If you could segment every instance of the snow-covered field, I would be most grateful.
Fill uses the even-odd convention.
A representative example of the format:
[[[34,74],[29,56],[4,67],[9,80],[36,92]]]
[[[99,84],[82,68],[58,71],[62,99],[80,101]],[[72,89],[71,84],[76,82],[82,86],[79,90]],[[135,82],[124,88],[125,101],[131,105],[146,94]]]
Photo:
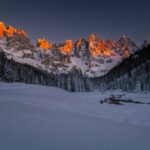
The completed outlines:
[[[70,93],[61,89],[50,87],[45,87],[37,85],[29,85],[18,83],[6,83],[0,82],[0,150],[150,150],[150,105],[146,104],[128,104],[122,105],[100,104],[99,101],[110,96],[112,94],[118,95],[121,94],[125,94],[124,98],[129,98],[136,100],[147,102],[150,102],[150,93],[127,93],[119,91],[96,92],[82,93]]]

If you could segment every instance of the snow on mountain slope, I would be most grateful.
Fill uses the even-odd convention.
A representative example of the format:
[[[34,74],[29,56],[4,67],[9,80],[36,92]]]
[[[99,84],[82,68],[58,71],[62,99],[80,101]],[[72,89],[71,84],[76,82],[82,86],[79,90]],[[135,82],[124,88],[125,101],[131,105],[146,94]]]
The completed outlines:
[[[80,38],[77,42],[73,43],[71,39],[66,40],[65,43],[59,44],[53,44],[49,43],[46,39],[42,38],[37,40],[36,47],[31,43],[29,38],[26,33],[22,30],[15,29],[12,27],[7,27],[0,21],[2,27],[0,29],[2,33],[0,37],[0,49],[5,52],[8,59],[12,59],[17,62],[31,65],[42,70],[56,74],[66,73],[71,72],[74,67],[81,71],[83,75],[90,77],[97,77],[101,76],[105,74],[125,58],[129,56],[139,49],[134,42],[125,36],[122,36],[118,41],[108,40],[103,40],[99,35],[95,34],[91,34],[87,40]]]
[[[0,82],[0,149],[7,150],[40,150],[42,149],[47,150],[51,149],[80,150],[86,149],[87,150],[99,150],[97,149],[110,150],[146,150],[150,149],[149,141],[150,137],[150,117],[149,119],[150,112],[149,105],[139,104],[114,105],[106,104],[101,105],[98,101],[106,97],[109,97],[112,93],[117,95],[124,94],[126,98],[130,98],[137,100],[149,102],[150,97],[150,93],[126,93],[118,91],[109,91],[105,93],[98,92],[82,93],[70,93],[60,89],[49,87],[12,83],[11,84]]]

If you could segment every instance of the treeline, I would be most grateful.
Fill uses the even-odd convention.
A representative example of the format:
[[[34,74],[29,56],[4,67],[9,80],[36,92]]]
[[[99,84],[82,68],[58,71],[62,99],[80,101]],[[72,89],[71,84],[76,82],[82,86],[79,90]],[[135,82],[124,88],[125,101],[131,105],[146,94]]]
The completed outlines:
[[[72,69],[70,73],[69,71],[68,74],[63,73],[61,74],[48,73],[45,71],[43,71],[30,65],[19,63],[14,61],[13,59],[9,60],[5,55],[3,51],[0,51],[0,81],[13,82],[22,82],[30,84],[38,84],[42,85],[51,86],[62,88],[71,92],[80,92],[91,91],[91,86],[89,80],[82,74],[80,70],[78,70],[75,68]]]
[[[119,64],[111,70],[105,75],[101,77],[91,79],[95,84],[96,86],[102,90],[105,89],[121,89],[129,91],[136,90],[146,90],[150,91],[150,45],[146,47],[141,49],[132,55],[128,58],[126,58],[123,62]]]

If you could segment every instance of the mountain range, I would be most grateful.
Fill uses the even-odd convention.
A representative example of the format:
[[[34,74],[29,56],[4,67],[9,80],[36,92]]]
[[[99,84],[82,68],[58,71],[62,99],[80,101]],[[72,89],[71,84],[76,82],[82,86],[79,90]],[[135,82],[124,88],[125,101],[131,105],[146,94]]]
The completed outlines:
[[[81,38],[74,42],[70,39],[68,39],[63,43],[56,44],[48,42],[45,38],[38,38],[36,44],[32,44],[26,32],[20,29],[16,29],[11,26],[10,25],[6,27],[4,23],[0,21],[0,79],[5,81],[14,82],[22,82],[47,85],[59,87],[65,89],[69,91],[90,91],[96,89],[106,89],[117,88],[127,90],[133,90],[137,89],[137,85],[140,86],[139,90],[150,90],[149,81],[149,70],[150,69],[145,70],[145,75],[142,82],[138,77],[142,72],[140,71],[141,65],[145,65],[149,68],[149,49],[150,41],[144,41],[144,44],[139,48],[131,39],[124,35],[117,41],[113,40],[104,40],[97,34],[91,34],[87,39]],[[136,68],[140,68],[136,75],[135,73]],[[128,81],[129,78],[132,83],[124,82],[122,81]],[[126,74],[131,75],[125,78]],[[134,87],[133,84],[132,80],[134,80]],[[134,79],[132,76],[134,73]],[[122,86],[119,85],[122,83]],[[147,82],[146,84],[145,79]]]

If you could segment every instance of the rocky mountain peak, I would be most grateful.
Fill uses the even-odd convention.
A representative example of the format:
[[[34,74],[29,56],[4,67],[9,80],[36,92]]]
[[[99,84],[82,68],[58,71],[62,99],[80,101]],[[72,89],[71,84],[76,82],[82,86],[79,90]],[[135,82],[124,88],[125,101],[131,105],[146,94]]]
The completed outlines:
[[[5,24],[1,21],[0,22],[0,37],[1,39],[4,35],[5,30],[6,30]]]
[[[122,35],[118,41],[118,43],[122,44],[120,45],[126,45],[135,43],[131,40],[131,39],[124,35]]]
[[[90,35],[88,39],[89,45],[89,50],[92,56],[94,57],[102,55],[109,56],[111,55],[110,49],[108,48],[106,42],[103,40],[102,39],[98,34],[94,34]]]
[[[20,29],[16,29],[11,26],[10,25],[6,27],[4,23],[2,22],[0,22],[0,38],[5,38],[5,39],[7,42],[7,47],[12,48],[14,48],[18,50],[21,49],[30,49],[32,50],[34,46],[31,43],[29,38],[28,37],[26,32]]]
[[[26,32],[23,30],[19,29],[15,29],[14,32],[14,34],[19,34],[17,35],[28,37]]]
[[[64,45],[57,48],[60,50],[61,54],[62,53],[66,55],[70,54],[72,52],[74,45],[72,40],[71,39],[67,39],[69,40],[66,40]]]
[[[142,45],[141,47],[143,48],[144,47],[148,47],[150,44],[150,40],[145,40]]]
[[[37,42],[36,46],[42,49],[46,50],[50,48],[50,44],[49,43],[46,39],[42,38],[41,38],[37,40]]]
[[[26,36],[27,38],[27,33],[24,31],[20,29],[16,29],[14,28],[10,25],[6,27],[4,23],[1,21],[0,22],[0,38],[4,37],[5,36],[9,38],[14,36],[15,35]]]
[[[83,38],[79,38],[75,44],[78,48],[79,47],[86,45],[87,41]]]
[[[137,47],[135,43],[136,42],[134,42],[129,38],[127,36],[124,35],[118,40],[118,44],[120,44],[120,46],[124,47],[128,47],[132,46],[133,47]]]
[[[16,31],[16,29],[15,29],[11,26],[9,25],[6,29],[6,36],[8,37],[12,37]]]

